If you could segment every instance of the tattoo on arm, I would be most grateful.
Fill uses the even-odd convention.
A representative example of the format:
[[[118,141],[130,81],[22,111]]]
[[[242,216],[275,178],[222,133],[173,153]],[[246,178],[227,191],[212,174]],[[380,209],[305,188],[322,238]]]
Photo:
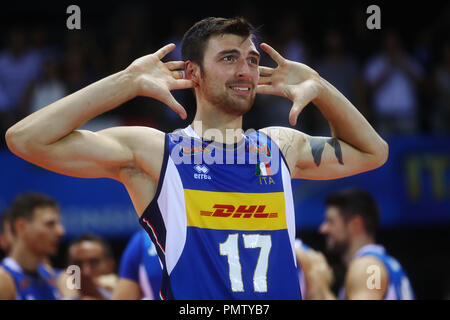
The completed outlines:
[[[283,155],[287,158],[288,151],[292,148],[294,141],[295,137],[295,133],[291,132],[286,132],[288,131],[281,130],[280,134],[279,135],[279,141],[281,149],[280,149]]]
[[[311,150],[315,164],[318,166],[320,165],[321,161],[322,154],[326,143],[327,143],[334,149],[336,158],[341,165],[343,165],[342,152],[341,147],[338,140],[335,138],[326,139],[315,137],[311,137],[309,140]]]

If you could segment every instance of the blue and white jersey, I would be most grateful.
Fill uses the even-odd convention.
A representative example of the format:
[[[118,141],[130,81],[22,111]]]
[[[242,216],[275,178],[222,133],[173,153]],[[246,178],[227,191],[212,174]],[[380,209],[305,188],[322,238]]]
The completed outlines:
[[[365,256],[373,256],[383,263],[387,271],[389,279],[388,287],[385,295],[384,300],[413,300],[415,297],[412,287],[408,278],[399,262],[394,258],[387,254],[385,249],[382,245],[369,244],[359,249],[353,258],[354,259]],[[339,298],[341,299],[346,299],[345,287],[340,289]]]
[[[16,291],[16,300],[53,300],[62,299],[56,285],[56,275],[54,271],[42,264],[39,263],[36,274],[32,274],[26,273],[16,261],[12,257],[7,257],[2,261],[1,266],[4,269],[11,275],[14,280]]]
[[[160,294],[162,299],[301,299],[297,275],[297,266],[294,248],[295,234],[295,219],[290,172],[277,146],[264,133],[256,132],[246,135],[237,143],[228,145],[200,139],[190,127],[166,135],[163,165],[155,197],[138,220],[154,242],[163,266],[162,288]]]
[[[143,299],[152,300],[159,299],[159,293],[161,285],[162,268],[154,245],[145,231],[142,230],[135,233],[126,247],[122,256],[119,271],[119,277],[128,279],[138,283],[143,293]]]

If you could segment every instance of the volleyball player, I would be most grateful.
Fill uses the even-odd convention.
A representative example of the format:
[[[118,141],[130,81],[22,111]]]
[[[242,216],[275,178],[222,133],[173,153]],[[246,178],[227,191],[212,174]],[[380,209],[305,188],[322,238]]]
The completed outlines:
[[[6,133],[7,144],[13,153],[46,169],[72,176],[90,178],[106,177],[122,182],[128,191],[142,225],[154,242],[163,266],[162,286],[160,294],[161,299],[299,299],[301,295],[298,284],[294,246],[295,236],[295,217],[290,179],[337,179],[377,168],[387,160],[388,146],[359,112],[339,91],[308,66],[285,59],[268,44],[262,43],[259,47],[277,63],[277,68],[259,66],[260,54],[254,40],[253,27],[243,18],[206,18],[193,25],[184,35],[182,47],[183,61],[161,61],[176,45],[168,44],[154,53],[137,59],[125,69],[92,84],[28,116],[10,128]],[[146,127],[116,127],[94,132],[77,129],[89,120],[116,107],[137,96],[151,97],[165,103],[185,120],[187,111],[171,96],[171,90],[192,88],[195,94],[197,109],[194,121],[202,126],[189,126],[170,134]],[[294,126],[300,111],[312,101],[330,123],[331,137],[313,137],[292,128],[282,127],[267,128],[242,134],[242,116],[252,108],[256,93],[282,96],[294,102],[288,118]]]

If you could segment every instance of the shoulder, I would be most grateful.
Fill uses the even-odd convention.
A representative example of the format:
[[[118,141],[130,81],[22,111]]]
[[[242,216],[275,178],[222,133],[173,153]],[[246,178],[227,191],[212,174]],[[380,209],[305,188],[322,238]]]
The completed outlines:
[[[153,128],[141,126],[119,126],[105,129],[97,132],[98,133],[106,136],[113,137],[120,140],[120,141],[135,145],[144,144],[151,144],[164,142],[165,133],[159,130]]]
[[[14,300],[16,295],[16,289],[15,285],[14,280],[10,273],[1,266],[0,267],[0,300]]]
[[[345,283],[347,295],[349,299],[383,299],[389,283],[389,276],[386,268],[381,260],[373,256],[364,256],[354,259],[350,264],[347,271]]]
[[[298,130],[291,128],[287,127],[275,126],[260,129],[259,131],[268,136],[277,146],[281,152],[284,157],[291,172],[293,172],[297,164],[297,160],[301,158],[301,156],[309,145],[308,135]]]
[[[374,267],[378,267],[383,270],[386,271],[386,269],[382,261],[378,258],[374,256],[370,255],[366,255],[354,259],[349,265],[348,270],[348,272],[352,272],[356,274],[367,274],[369,270],[373,268]]]

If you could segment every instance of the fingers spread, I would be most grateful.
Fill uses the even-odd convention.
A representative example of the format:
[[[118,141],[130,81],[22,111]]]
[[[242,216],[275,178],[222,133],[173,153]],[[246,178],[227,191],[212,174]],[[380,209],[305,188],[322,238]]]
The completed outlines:
[[[175,98],[168,92],[168,94],[163,97],[161,97],[161,101],[167,105],[174,111],[184,120],[187,118],[187,114],[183,106],[182,107]]]
[[[261,94],[277,95],[279,96],[281,95],[278,89],[277,89],[271,85],[267,84],[258,85],[260,84],[258,84],[256,89],[256,93]]]
[[[273,48],[269,45],[265,43],[262,43],[260,46],[278,65],[283,64],[284,60],[284,58]]]
[[[304,82],[298,86],[292,89],[291,93],[292,99],[294,103],[290,111],[289,117],[289,121],[292,126],[296,126],[297,119],[300,113],[308,103],[312,101],[316,96],[317,98],[318,90],[314,82],[309,80]]]
[[[175,80],[170,83],[170,90],[186,89],[195,87],[195,82],[191,80],[185,79],[178,79],[180,80]]]
[[[184,74],[183,71],[179,70],[177,71],[172,71],[171,73],[173,77],[173,78],[178,79],[182,79],[184,78]]]
[[[172,43],[160,48],[157,52],[156,50],[155,54],[158,58],[160,60],[170,52],[175,49],[176,45]]]
[[[260,77],[261,76],[268,76],[272,75],[275,69],[267,67],[261,66],[259,66]]]
[[[185,62],[183,61],[170,61],[165,63],[166,67],[171,71],[182,69],[184,69],[185,65]]]
[[[270,77],[265,77],[263,76],[259,78],[258,85],[271,84],[272,82],[272,78]]]

